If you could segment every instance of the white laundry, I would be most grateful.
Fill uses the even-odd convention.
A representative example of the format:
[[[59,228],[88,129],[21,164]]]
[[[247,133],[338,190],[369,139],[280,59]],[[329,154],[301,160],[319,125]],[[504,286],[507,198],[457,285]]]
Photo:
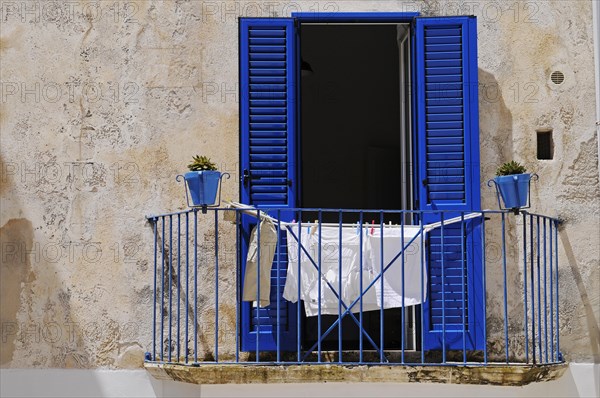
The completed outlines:
[[[368,234],[366,239],[367,245],[368,260],[367,267],[375,279],[381,272],[382,264],[381,243],[383,238],[383,268],[388,266],[396,256],[398,257],[383,274],[383,304],[384,309],[421,304],[427,293],[427,273],[425,264],[421,265],[421,252],[420,248],[421,240],[418,236],[421,228],[417,226],[404,226],[404,238],[402,242],[402,228],[384,228],[382,239],[380,229],[375,229],[372,234]],[[381,308],[381,296],[382,288],[381,277],[375,283],[377,305]],[[404,292],[402,281],[402,267],[403,255],[398,255],[403,249],[416,235],[417,237],[404,251]]]
[[[287,235],[289,264],[283,296],[287,301],[298,302],[298,271],[301,275],[300,292],[300,299],[304,301],[306,316],[314,316],[319,314],[319,296],[322,315],[337,315],[339,311],[339,295],[347,308],[360,296],[360,236],[355,229],[342,228],[342,238],[340,246],[339,228],[322,226],[319,240],[319,231],[308,227],[303,227],[300,234],[297,226],[291,226],[294,236],[288,231]],[[378,309],[376,299],[375,290],[372,286],[363,296],[362,301],[363,312]],[[367,257],[364,233],[362,254],[363,260],[363,290],[371,283],[372,274],[364,270]],[[318,270],[319,260],[319,241],[321,249],[321,287],[319,295],[319,274]],[[352,312],[360,312],[360,300],[351,308]],[[305,252],[301,247],[298,257],[298,237]],[[340,253],[341,255],[341,291],[340,288]],[[343,304],[340,311],[344,313],[346,309]]]
[[[305,299],[303,292],[305,287],[302,283],[298,289],[298,274],[302,274],[305,269],[312,265],[308,261],[306,253],[301,248],[298,252],[299,245],[300,246],[310,249],[309,238],[310,234],[306,227],[302,228],[300,231],[298,227],[290,226],[291,231],[286,228],[288,257],[288,267],[286,277],[286,282],[284,287],[283,296],[286,300],[295,303],[298,301],[298,290],[300,288],[301,299]],[[311,271],[306,269],[306,272]]]
[[[384,227],[383,251],[384,255],[384,269],[399,254],[413,237],[418,236],[406,249],[404,255],[404,293],[402,287],[402,267],[403,255],[399,256],[385,272],[383,280],[383,299],[384,309],[419,304],[426,300],[427,292],[427,282],[426,261],[421,262],[422,257],[419,233],[425,234],[442,225],[442,221],[418,226],[398,226]],[[318,236],[305,225],[302,232],[298,231],[298,224],[285,223],[286,227],[292,229],[294,233],[287,232],[288,252],[289,258],[287,276],[283,296],[288,301],[297,302],[299,289],[308,316],[317,316],[319,295],[318,282]],[[338,305],[339,301],[331,289],[339,290],[339,226],[321,226],[321,268],[322,274],[321,285],[321,314],[338,314]],[[381,304],[381,279],[374,280],[381,271],[381,237],[379,228],[361,228],[363,235],[362,261],[363,265],[363,290],[367,290],[362,299],[363,311],[379,309]],[[360,236],[354,227],[342,226],[342,298],[345,305],[349,306],[361,294],[360,281]],[[482,212],[474,212],[445,220],[443,224],[447,225],[484,216]],[[227,201],[230,206],[254,217],[259,217],[259,211],[251,206]],[[263,268],[261,259],[261,286],[265,269],[270,269],[271,263]],[[306,250],[300,249],[301,255],[298,260],[298,237]],[[359,312],[360,307],[358,302],[352,307],[351,312]],[[262,214],[260,218],[276,222],[272,217]],[[246,279],[244,285],[245,289],[253,283]],[[300,287],[298,289],[298,273],[299,269],[301,273]],[[405,242],[400,242],[403,228]],[[261,302],[269,302],[264,299],[261,291]],[[371,281],[375,281],[373,286],[367,289]],[[271,260],[274,255],[269,252]],[[309,259],[309,254],[314,264]],[[324,281],[329,281],[330,286]]]

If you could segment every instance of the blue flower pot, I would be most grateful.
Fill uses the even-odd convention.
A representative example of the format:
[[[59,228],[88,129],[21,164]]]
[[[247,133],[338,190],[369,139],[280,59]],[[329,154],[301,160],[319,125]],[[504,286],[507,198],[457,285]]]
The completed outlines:
[[[221,173],[218,171],[192,171],[186,173],[184,176],[191,196],[192,202],[194,206],[203,206],[215,204],[217,196]]]
[[[529,190],[529,186],[531,178],[531,174],[525,173],[527,174],[518,174],[494,177],[496,184],[506,208],[510,209],[519,208],[527,206]]]

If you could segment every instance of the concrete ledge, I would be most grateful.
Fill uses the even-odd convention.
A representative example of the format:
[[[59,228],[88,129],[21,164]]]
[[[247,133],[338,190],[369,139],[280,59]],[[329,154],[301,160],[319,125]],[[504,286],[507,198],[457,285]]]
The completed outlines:
[[[364,366],[322,365],[244,365],[240,364],[222,365],[209,364],[197,366],[190,366],[167,364],[146,363],[145,368],[154,378],[198,384],[261,384],[339,382],[394,383],[430,383],[522,386],[535,382],[555,380],[561,377],[568,368],[568,364],[546,365],[503,365],[473,366],[466,365],[434,366]]]

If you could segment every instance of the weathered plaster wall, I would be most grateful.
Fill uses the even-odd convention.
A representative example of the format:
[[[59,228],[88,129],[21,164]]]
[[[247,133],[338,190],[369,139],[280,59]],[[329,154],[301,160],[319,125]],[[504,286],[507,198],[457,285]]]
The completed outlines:
[[[429,15],[478,15],[482,180],[490,179],[497,164],[512,158],[522,161],[541,178],[532,188],[534,211],[563,218],[566,222],[560,236],[561,349],[569,361],[600,361],[599,193],[594,108],[591,1],[484,2],[322,1],[311,2],[199,1],[107,1],[91,2],[1,1],[0,43],[1,213],[2,264],[1,273],[1,367],[139,367],[151,341],[152,271],[152,230],[144,215],[185,208],[182,188],[174,179],[194,153],[206,153],[234,178],[224,185],[224,198],[237,198],[238,114],[237,16],[287,16],[294,11],[420,11]],[[554,160],[536,161],[535,129],[552,127],[555,144]],[[567,80],[556,87],[548,79],[553,70],[563,70]],[[484,208],[495,208],[493,193],[482,183]],[[223,270],[224,285],[235,277],[230,263]],[[231,353],[232,341],[223,336],[224,353]],[[498,310],[488,315],[496,325],[503,315]],[[207,236],[201,246],[210,248],[214,237]],[[498,285],[489,289],[493,306]],[[231,300],[225,303],[224,313],[231,314]],[[212,303],[207,297],[202,306],[207,312]],[[209,323],[201,339],[212,335]],[[511,279],[519,284],[517,268]]]

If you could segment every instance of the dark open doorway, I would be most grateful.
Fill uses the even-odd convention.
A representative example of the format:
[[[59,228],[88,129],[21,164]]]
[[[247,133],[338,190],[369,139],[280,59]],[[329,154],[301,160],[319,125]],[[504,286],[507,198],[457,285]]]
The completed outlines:
[[[397,209],[401,206],[402,184],[401,168],[400,65],[398,38],[398,25],[360,25],[310,24],[301,26],[301,57],[312,67],[313,73],[301,78],[301,202],[303,207],[375,209]]]
[[[305,71],[301,76],[300,97],[300,186],[300,205],[305,208],[386,209],[412,209],[410,110],[409,27],[404,24],[314,24],[301,24],[300,33],[301,57]],[[402,340],[401,325],[401,309],[384,310],[385,349],[400,349]],[[347,350],[358,349],[360,335],[357,325],[347,316],[342,323],[343,348]],[[380,311],[364,312],[363,327],[378,345],[380,331]],[[304,343],[311,346],[318,338],[317,317],[307,317],[303,322]],[[415,347],[414,311],[407,309],[405,331],[405,348]],[[322,343],[323,349],[338,349],[337,333],[336,329]],[[335,322],[338,316],[322,316],[322,332]],[[338,222],[338,214],[323,214],[322,222]],[[315,219],[315,214],[305,214],[307,220]],[[345,218],[344,222],[354,223],[359,220]],[[401,222],[398,217],[384,221]],[[372,218],[379,222],[379,215],[374,213]],[[365,214],[365,219],[371,220],[370,215]]]

